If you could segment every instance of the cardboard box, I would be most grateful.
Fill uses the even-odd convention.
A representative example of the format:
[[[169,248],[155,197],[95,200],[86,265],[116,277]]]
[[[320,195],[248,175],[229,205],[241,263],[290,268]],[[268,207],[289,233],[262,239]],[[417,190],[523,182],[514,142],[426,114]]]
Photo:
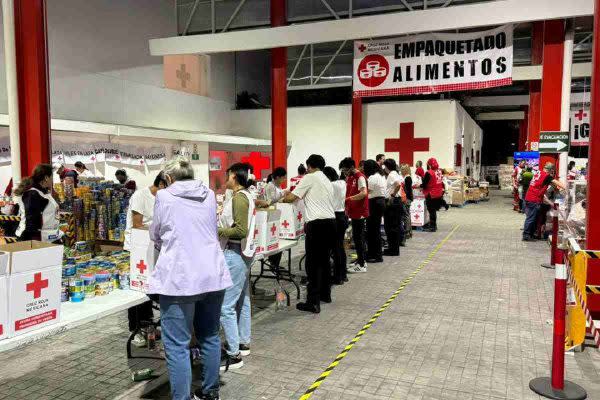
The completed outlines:
[[[62,265],[64,249],[62,245],[57,245],[35,241],[25,241],[8,244],[0,245],[0,252],[4,252],[9,254],[8,261],[8,269],[10,274],[32,271],[37,271],[49,267],[54,267]]]
[[[304,202],[301,199],[293,203],[277,203],[276,207],[281,213],[279,228],[279,238],[286,239],[297,239],[304,234],[305,210]]]
[[[8,335],[18,335],[60,322],[60,301],[62,270],[63,246],[34,241],[27,241],[1,245],[0,250],[6,253],[0,259],[0,269],[9,270],[6,277],[8,297]]]
[[[279,230],[281,214],[281,210],[257,210],[254,237],[256,245],[256,254],[260,254],[269,251],[275,250],[279,248]]]
[[[57,266],[31,271],[11,274],[9,280],[9,317],[11,333],[15,336],[60,322],[60,300],[62,273],[62,266]]]
[[[429,222],[429,214],[426,208],[425,203],[425,199],[421,198],[417,198],[412,201],[410,208],[411,220],[412,226],[419,227],[423,226]]]
[[[148,229],[132,229],[130,255],[130,289],[133,290],[147,293],[149,288],[149,279],[156,263],[159,253],[155,248],[155,244],[150,238]]]
[[[460,206],[464,205],[465,201],[464,197],[463,192],[459,191],[452,191],[451,202],[450,204],[456,206]]]
[[[10,337],[10,327],[8,313],[8,279],[6,276],[0,275],[0,340]]]

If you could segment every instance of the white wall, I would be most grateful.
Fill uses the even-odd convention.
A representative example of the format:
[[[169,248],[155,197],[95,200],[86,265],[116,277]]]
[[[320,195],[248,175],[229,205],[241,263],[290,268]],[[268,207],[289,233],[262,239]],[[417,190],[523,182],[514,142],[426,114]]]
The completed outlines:
[[[350,108],[349,104],[340,106],[316,107],[301,107],[288,109],[288,141],[293,142],[289,151],[287,166],[289,177],[295,176],[298,165],[305,162],[310,154],[320,154],[324,157],[327,164],[336,168],[341,160],[350,155],[350,135],[351,129]],[[244,136],[267,139],[271,138],[271,110],[244,110],[232,112],[232,133]]]
[[[430,137],[430,152],[415,152],[415,161],[420,160],[426,161],[430,157],[436,157],[442,167],[453,167],[455,150],[454,145],[457,141],[456,132],[456,119],[457,109],[463,109],[454,101],[423,101],[419,102],[404,102],[374,103],[365,105],[363,109],[363,134],[366,141],[366,158],[373,158],[379,153],[383,153],[385,139],[399,137],[399,126],[401,122],[415,122],[415,137]],[[341,159],[350,155],[351,117],[351,105],[308,107],[289,108],[288,113],[288,140],[292,142],[288,160],[288,169],[292,175],[299,163],[304,161],[311,153],[322,154],[328,164],[336,167]],[[245,110],[232,112],[232,130],[235,134],[268,139],[271,131],[270,120],[271,110]],[[398,160],[398,153],[386,153],[388,157]],[[468,126],[471,121],[476,125],[468,115],[464,118]]]
[[[219,54],[213,54],[208,56],[210,60],[210,97],[214,99],[226,102],[232,105],[231,109],[235,103],[236,94],[235,91],[235,53],[221,53]]]

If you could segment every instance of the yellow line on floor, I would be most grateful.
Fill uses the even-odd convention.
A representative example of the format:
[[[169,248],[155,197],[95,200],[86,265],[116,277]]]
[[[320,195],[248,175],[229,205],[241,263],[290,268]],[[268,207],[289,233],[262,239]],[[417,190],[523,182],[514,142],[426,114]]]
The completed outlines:
[[[456,225],[443,240],[441,240],[426,258],[407,278],[402,281],[400,286],[378,310],[374,314],[342,351],[338,354],[334,360],[306,391],[298,400],[305,400],[309,399],[331,373],[334,370],[366,332],[377,320],[396,298],[412,280],[433,258],[440,249],[449,239],[460,226]]]

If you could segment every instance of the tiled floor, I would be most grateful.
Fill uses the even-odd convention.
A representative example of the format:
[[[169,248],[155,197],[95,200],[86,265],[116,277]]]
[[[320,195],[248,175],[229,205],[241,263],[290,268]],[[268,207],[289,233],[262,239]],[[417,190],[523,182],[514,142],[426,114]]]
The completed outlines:
[[[275,311],[271,308],[256,314],[253,329],[252,355],[246,358],[244,368],[223,375],[222,398],[228,400],[261,399],[298,399],[370,318],[454,227],[459,227],[437,253],[412,280],[314,393],[311,399],[538,399],[528,388],[529,379],[548,375],[552,332],[553,271],[538,267],[548,257],[548,247],[542,243],[524,243],[519,240],[523,216],[510,211],[510,198],[497,191],[491,201],[440,213],[440,231],[434,234],[417,232],[399,257],[369,267],[368,274],[352,275],[349,284],[334,289],[334,303],[322,306],[321,315],[306,315],[295,310]],[[160,370],[163,363],[145,360],[134,366],[127,362],[124,353],[126,323],[122,314],[43,341],[23,349],[0,354],[0,399],[43,398],[137,398],[157,383],[132,384],[128,370],[152,364]],[[589,398],[600,400],[600,352],[588,347],[584,352],[566,356],[567,377],[588,389]],[[163,386],[151,393],[153,398],[168,398],[168,386]]]

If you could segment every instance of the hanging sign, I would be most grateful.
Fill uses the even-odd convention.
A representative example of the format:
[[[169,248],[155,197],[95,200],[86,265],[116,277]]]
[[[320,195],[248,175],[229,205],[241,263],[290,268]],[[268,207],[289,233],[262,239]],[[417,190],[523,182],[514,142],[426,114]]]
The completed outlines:
[[[353,97],[384,96],[424,94],[450,91],[482,89],[512,84],[513,46],[513,36],[512,25],[506,25],[495,29],[481,32],[453,34],[439,33],[430,33],[406,37],[365,41],[355,41],[354,52]]]
[[[119,145],[120,162],[127,165],[138,166],[144,166],[145,164],[144,155],[145,157],[145,150],[144,148],[132,145]]]
[[[148,166],[155,166],[164,164],[166,161],[166,152],[164,147],[153,147],[146,150],[146,153],[144,157],[145,161]]]
[[[10,138],[7,136],[4,136],[0,137],[0,163],[10,163],[11,159],[11,155]]]
[[[571,134],[571,146],[588,146],[589,144],[590,122],[589,111],[580,109],[575,111],[571,111],[570,119],[571,123],[570,136]]]
[[[72,165],[77,162],[81,162],[85,164],[93,164],[96,160],[94,146],[88,143],[72,143],[68,144],[62,143],[56,143],[57,150],[61,148],[64,160],[63,159],[62,163]]]
[[[569,152],[569,142],[570,136],[569,132],[540,132],[539,151],[541,153],[554,153]]]

